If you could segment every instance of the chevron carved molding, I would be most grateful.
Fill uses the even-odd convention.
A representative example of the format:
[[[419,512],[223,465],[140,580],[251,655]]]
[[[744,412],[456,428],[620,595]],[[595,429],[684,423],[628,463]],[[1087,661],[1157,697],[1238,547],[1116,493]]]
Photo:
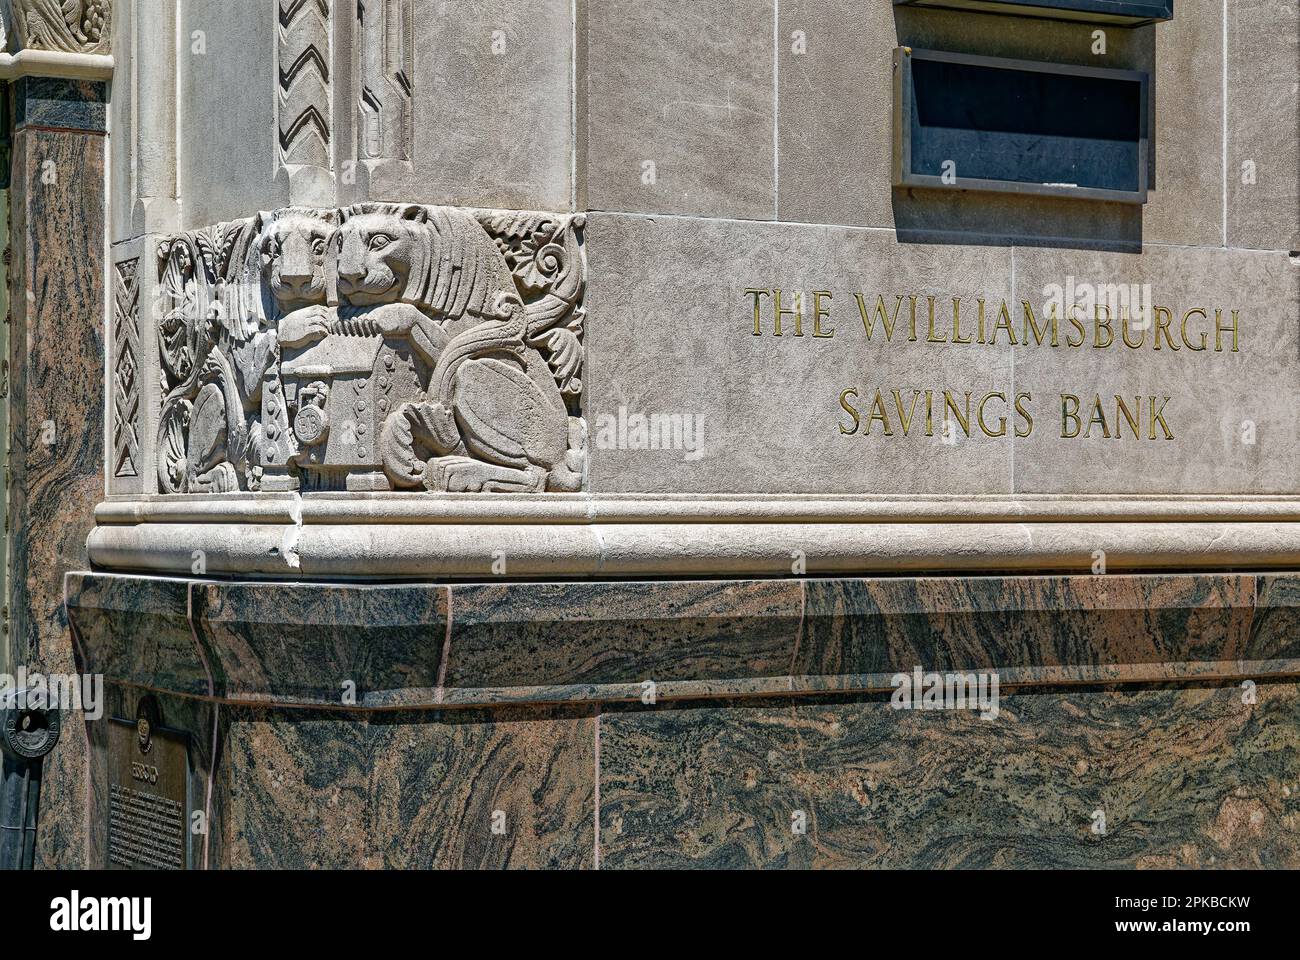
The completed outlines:
[[[278,144],[281,163],[286,166],[301,165],[328,167],[330,163],[331,69],[331,0],[279,0],[278,35]]]

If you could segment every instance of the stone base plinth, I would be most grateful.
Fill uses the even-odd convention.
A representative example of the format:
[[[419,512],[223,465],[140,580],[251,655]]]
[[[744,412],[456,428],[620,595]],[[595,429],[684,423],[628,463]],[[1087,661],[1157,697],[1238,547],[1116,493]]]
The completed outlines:
[[[109,710],[89,724],[91,866],[106,865],[115,750],[110,717],[135,720],[142,698],[153,697],[155,726],[188,734],[189,822],[188,862],[195,867],[575,867],[744,866],[983,867],[1300,866],[1300,574],[1226,574],[372,585],[193,580],[73,573],[66,582],[68,605],[81,669],[106,675]],[[997,676],[996,710],[894,708],[897,674],[916,670]]]

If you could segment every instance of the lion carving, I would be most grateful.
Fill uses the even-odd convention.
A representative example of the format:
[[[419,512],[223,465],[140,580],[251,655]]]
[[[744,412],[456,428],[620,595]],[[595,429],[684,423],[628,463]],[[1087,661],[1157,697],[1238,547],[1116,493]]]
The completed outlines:
[[[575,453],[570,419],[554,376],[538,350],[528,345],[529,315],[504,255],[473,215],[455,208],[383,205],[345,211],[339,230],[336,280],[341,322],[359,331],[406,336],[432,369],[424,398],[401,403],[384,421],[379,444],[385,473],[394,486],[459,491],[578,489],[582,465]]]
[[[581,488],[586,460],[585,424],[576,412],[581,390],[584,273],[580,217],[367,202],[335,211],[292,207],[170,238],[161,276],[170,307],[159,328],[168,408],[160,434],[168,462],[160,467],[160,487],[167,492],[246,489],[285,490],[573,491]]]

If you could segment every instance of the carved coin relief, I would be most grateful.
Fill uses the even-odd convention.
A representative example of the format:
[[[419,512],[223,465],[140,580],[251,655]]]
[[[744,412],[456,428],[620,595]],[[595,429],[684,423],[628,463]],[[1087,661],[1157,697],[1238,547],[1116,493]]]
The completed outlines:
[[[582,244],[583,216],[487,211],[401,204],[364,204],[339,210],[288,208],[164,239],[159,248],[159,276],[164,306],[159,323],[162,405],[157,464],[160,489],[166,493],[221,493],[242,490],[369,490],[542,492],[581,490],[586,464],[586,427],[581,415],[585,265]]]

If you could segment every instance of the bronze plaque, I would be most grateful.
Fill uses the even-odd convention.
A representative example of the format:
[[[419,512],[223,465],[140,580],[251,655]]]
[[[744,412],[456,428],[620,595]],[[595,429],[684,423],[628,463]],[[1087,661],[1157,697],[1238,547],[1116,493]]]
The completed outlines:
[[[189,798],[188,734],[152,725],[145,717],[135,721],[109,718],[109,801],[108,856],[110,869],[186,869],[189,864],[189,825],[191,809]]]

